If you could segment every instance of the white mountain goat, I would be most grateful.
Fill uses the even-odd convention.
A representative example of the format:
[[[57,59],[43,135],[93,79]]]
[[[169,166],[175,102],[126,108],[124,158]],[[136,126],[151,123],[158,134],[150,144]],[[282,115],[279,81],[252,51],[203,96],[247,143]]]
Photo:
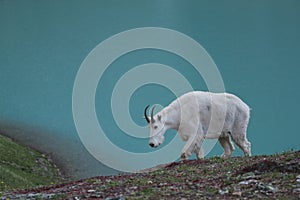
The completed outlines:
[[[163,143],[165,132],[169,129],[176,129],[183,141],[187,141],[181,153],[181,159],[184,160],[189,158],[193,152],[195,153],[198,159],[204,158],[201,146],[204,139],[218,139],[224,150],[222,157],[230,157],[232,153],[235,149],[231,141],[231,140],[244,152],[245,156],[251,156],[251,144],[246,137],[246,131],[250,116],[250,109],[243,101],[233,94],[223,93],[215,93],[198,91],[194,91],[185,94],[175,100],[169,105],[153,116],[154,106],[152,109],[150,117],[147,114],[148,105],[144,111],[144,116],[148,123],[150,130],[150,138],[149,145],[152,147],[156,147]]]

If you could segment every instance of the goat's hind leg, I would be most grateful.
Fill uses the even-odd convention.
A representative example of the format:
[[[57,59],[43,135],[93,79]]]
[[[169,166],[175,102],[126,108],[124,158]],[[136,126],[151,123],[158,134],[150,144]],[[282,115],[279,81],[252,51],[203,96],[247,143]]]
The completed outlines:
[[[218,139],[218,140],[223,148],[224,149],[224,153],[220,156],[223,158],[227,158],[230,157],[232,153],[235,149],[231,141],[230,140],[229,136],[220,136]],[[224,135],[223,133],[222,135]]]
[[[239,148],[243,151],[245,156],[251,156],[251,143],[247,140],[246,135],[246,130],[241,130],[243,131],[237,132],[239,131],[233,132],[232,138],[231,136],[232,139]]]

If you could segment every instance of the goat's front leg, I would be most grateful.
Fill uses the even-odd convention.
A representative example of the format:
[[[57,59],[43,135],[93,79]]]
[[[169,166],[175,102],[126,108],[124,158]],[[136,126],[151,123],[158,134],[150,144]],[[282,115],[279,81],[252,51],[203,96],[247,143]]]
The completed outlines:
[[[202,146],[202,144],[203,140],[199,141],[201,142],[197,142],[197,144],[195,146],[194,152],[196,155],[198,160],[200,160],[204,158],[204,152]]]
[[[191,155],[195,145],[194,137],[190,137],[187,142],[183,148],[181,152],[181,160],[187,160]]]
[[[195,135],[191,135],[187,141],[187,142],[183,148],[181,154],[181,160],[186,160],[190,157],[192,153],[198,146],[197,142],[198,142],[197,134],[193,134]]]

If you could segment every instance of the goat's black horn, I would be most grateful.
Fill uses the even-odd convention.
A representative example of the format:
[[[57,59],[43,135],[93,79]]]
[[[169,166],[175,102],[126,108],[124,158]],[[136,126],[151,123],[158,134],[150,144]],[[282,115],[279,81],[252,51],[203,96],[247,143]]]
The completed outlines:
[[[150,105],[146,106],[146,107],[144,111],[144,116],[148,124],[149,122],[150,124],[150,120],[147,115],[147,109],[148,109]]]
[[[151,111],[151,122],[154,123],[155,119],[154,121],[153,115],[155,107],[154,105]]]

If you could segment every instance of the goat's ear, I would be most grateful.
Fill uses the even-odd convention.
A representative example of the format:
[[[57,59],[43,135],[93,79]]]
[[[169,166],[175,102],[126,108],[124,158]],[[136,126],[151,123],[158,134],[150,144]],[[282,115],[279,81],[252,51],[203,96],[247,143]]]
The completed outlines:
[[[161,115],[159,115],[157,117],[159,122],[160,120],[161,122]]]

